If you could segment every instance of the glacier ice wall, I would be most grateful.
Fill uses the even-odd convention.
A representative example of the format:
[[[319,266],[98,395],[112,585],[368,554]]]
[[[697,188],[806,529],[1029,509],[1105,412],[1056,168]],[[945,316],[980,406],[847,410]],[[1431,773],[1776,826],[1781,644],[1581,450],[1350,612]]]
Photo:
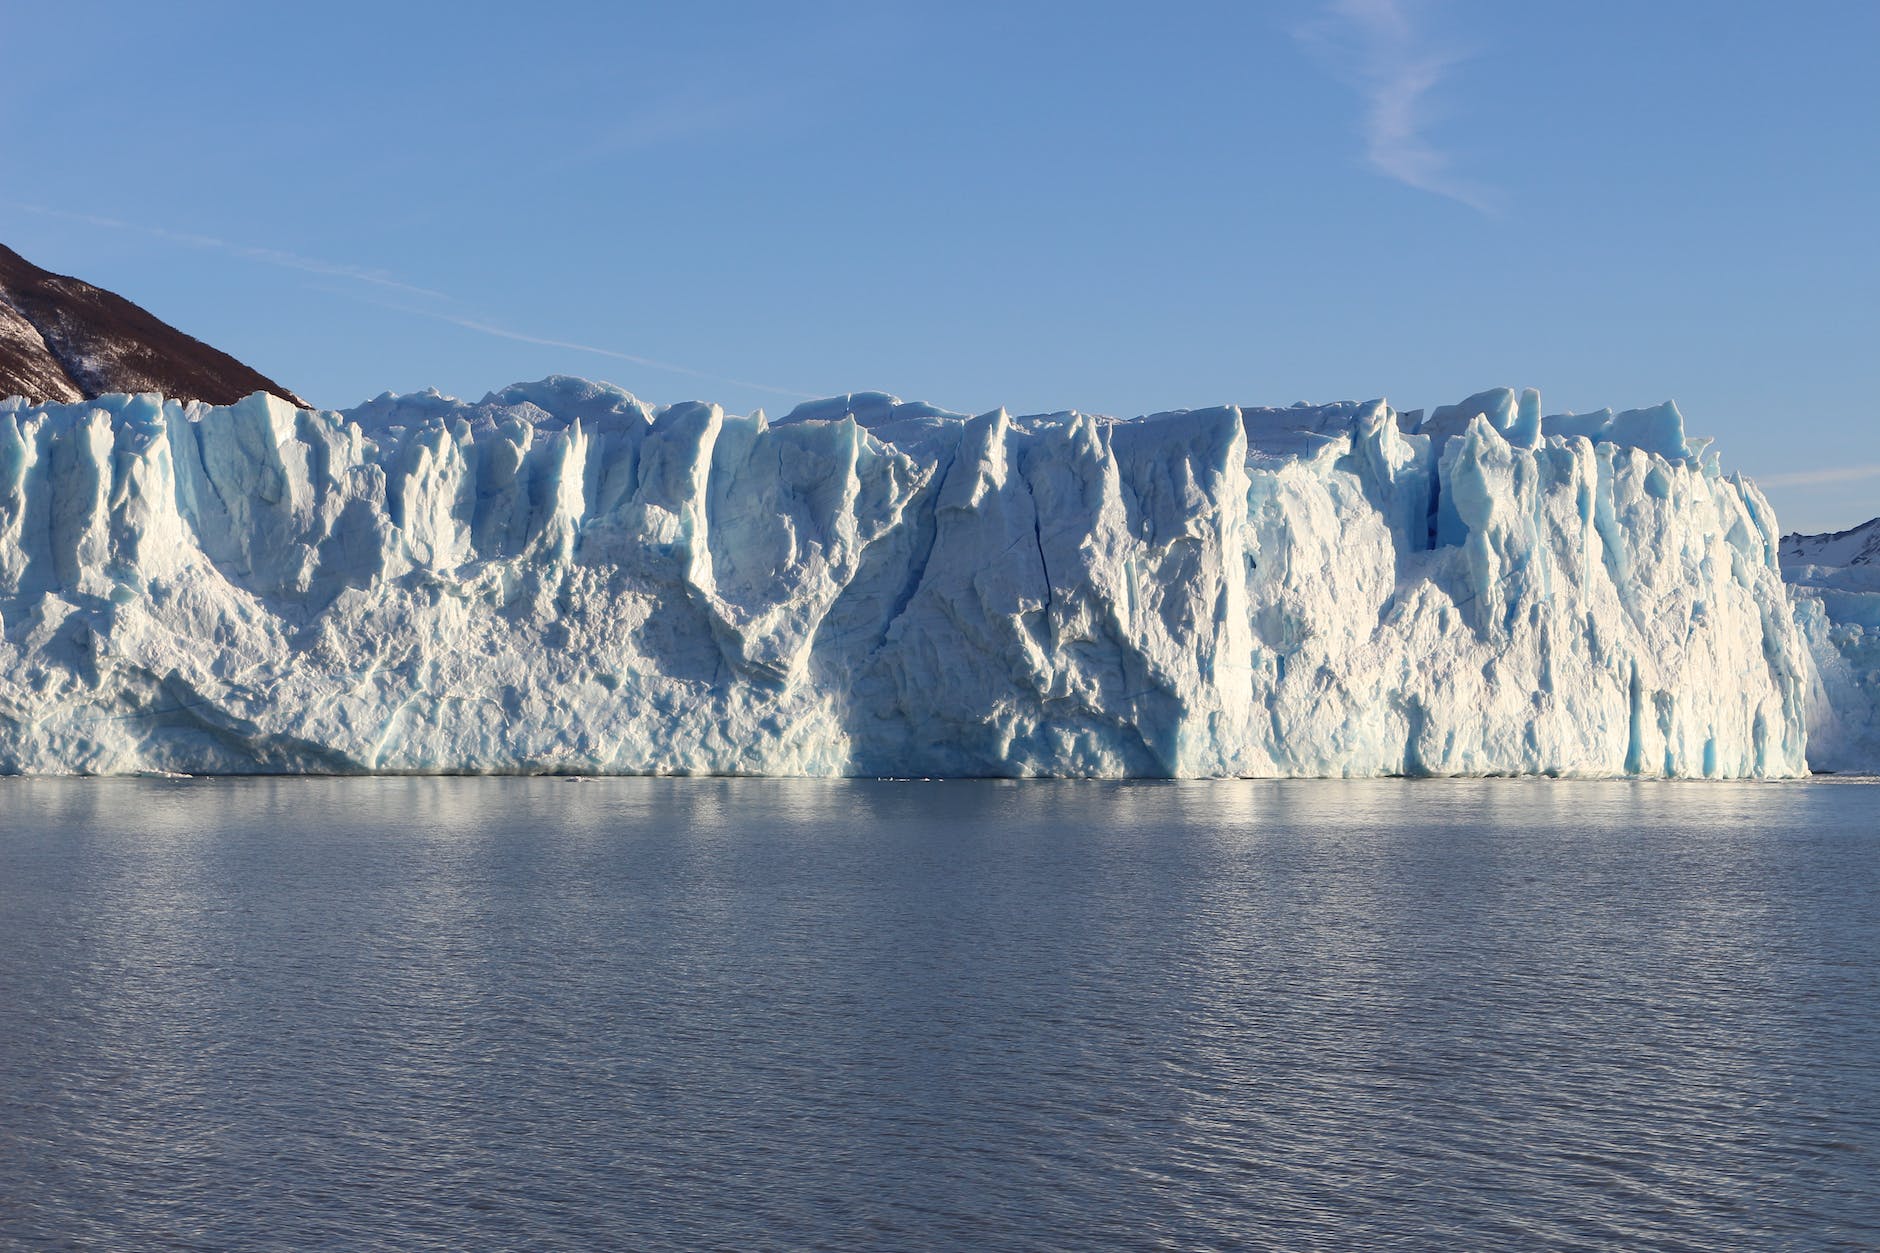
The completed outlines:
[[[1803,772],[1812,661],[1777,574],[1775,520],[1760,493],[1687,438],[1675,407],[1542,418],[1537,394],[1490,391],[1424,416],[1370,404],[1181,411],[1122,422],[1078,413],[964,416],[870,392],[811,403],[776,422],[695,402],[654,409],[607,385],[555,377],[467,403],[434,394],[383,397],[345,413],[304,411],[262,394],[224,408],[123,396],[57,407],[0,402],[0,770],[15,772],[399,771],[1142,776],[1449,774],[1784,776]]]

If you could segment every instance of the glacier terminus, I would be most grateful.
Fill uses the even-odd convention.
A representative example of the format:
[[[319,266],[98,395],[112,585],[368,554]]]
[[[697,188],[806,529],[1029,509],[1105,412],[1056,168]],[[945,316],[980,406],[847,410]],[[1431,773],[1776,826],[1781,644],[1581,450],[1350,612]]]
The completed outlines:
[[[261,393],[224,407],[127,394],[69,404],[0,403],[0,772],[473,772],[1122,777],[1453,775],[1788,777],[1808,772],[1811,728],[1831,728],[1841,758],[1859,745],[1873,702],[1837,711],[1867,684],[1813,598],[1799,615],[1778,565],[1778,523],[1760,491],[1687,433],[1677,407],[1543,416],[1538,392],[1496,389],[1425,414],[1369,403],[1185,410],[1122,421],[1083,413],[961,415],[871,392],[811,402],[776,420],[692,402],[656,408],[608,385],[559,376],[466,402],[433,393],[382,397],[345,412],[309,410]]]

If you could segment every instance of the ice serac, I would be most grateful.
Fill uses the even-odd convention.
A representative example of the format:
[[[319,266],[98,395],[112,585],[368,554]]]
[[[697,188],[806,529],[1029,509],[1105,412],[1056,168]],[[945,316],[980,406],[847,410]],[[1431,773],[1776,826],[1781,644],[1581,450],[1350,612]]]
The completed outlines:
[[[1810,700],[1810,763],[1815,769],[1831,772],[1872,773],[1880,770],[1880,522],[1880,517],[1846,531],[1821,535],[1789,534],[1780,541],[1780,563],[1790,588],[1796,620],[1811,650],[1817,676]]]
[[[1676,408],[1543,418],[1538,394],[1492,390],[1419,418],[1382,403],[1181,411],[1125,421],[1078,413],[961,415],[871,392],[815,401],[774,422],[694,402],[656,409],[604,384],[555,377],[467,403],[436,394],[381,397],[346,413],[306,411],[264,394],[222,408],[130,395],[59,406],[0,403],[0,769],[21,772],[406,771],[1107,776],[1618,775],[1740,777],[1802,774],[1814,665],[1777,573],[1775,520],[1761,495],[1687,440]]]

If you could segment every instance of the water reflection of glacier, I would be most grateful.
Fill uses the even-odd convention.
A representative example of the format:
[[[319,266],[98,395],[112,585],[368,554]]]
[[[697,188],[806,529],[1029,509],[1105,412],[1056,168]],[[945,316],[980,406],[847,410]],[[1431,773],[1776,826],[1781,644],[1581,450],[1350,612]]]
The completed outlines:
[[[177,783],[14,781],[0,787],[0,1234],[0,1242],[593,1246],[1012,1246],[1117,1244],[1802,1245],[1831,1230],[1859,1245],[1880,1233],[1870,1162],[1880,1147],[1880,918],[1872,791],[1856,784],[1344,783],[1067,784],[373,779]]]

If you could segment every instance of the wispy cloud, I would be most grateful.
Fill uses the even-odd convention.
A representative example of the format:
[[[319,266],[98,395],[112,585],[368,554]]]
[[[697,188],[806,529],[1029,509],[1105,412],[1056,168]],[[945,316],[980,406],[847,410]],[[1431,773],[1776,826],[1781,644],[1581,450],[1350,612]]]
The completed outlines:
[[[570,171],[662,147],[683,146],[716,137],[732,136],[755,127],[773,125],[796,110],[796,102],[784,94],[702,89],[695,85],[692,90],[647,100],[610,119],[603,119],[588,139],[544,155],[535,169],[535,177],[562,176]]]
[[[1864,463],[1848,466],[1826,467],[1818,469],[1754,476],[1758,485],[1765,487],[1791,487],[1820,485],[1858,481],[1880,476],[1880,463]]]
[[[372,298],[357,292],[343,292],[347,297],[398,313],[447,323],[476,333],[522,343],[606,357],[656,371],[800,400],[817,398],[816,394],[769,384],[752,382],[619,350],[512,330],[461,310],[465,303],[440,291],[404,281],[382,270],[315,258],[280,249],[251,245],[200,234],[131,222],[107,216],[10,201],[0,203],[7,208],[101,228],[130,232],[190,247],[216,251],[256,263],[350,281],[410,298],[420,298],[438,307],[427,308]]]
[[[736,130],[752,124],[773,119],[788,107],[782,96],[714,89],[693,91],[657,98],[630,110],[603,131],[583,155],[600,157],[671,144]]]
[[[1497,189],[1456,174],[1454,158],[1427,136],[1433,93],[1468,55],[1464,48],[1439,46],[1418,24],[1412,0],[1328,0],[1319,19],[1299,29],[1298,38],[1323,56],[1362,95],[1360,130],[1367,162],[1374,170],[1409,187],[1452,199],[1486,214],[1499,213],[1504,197]]]

